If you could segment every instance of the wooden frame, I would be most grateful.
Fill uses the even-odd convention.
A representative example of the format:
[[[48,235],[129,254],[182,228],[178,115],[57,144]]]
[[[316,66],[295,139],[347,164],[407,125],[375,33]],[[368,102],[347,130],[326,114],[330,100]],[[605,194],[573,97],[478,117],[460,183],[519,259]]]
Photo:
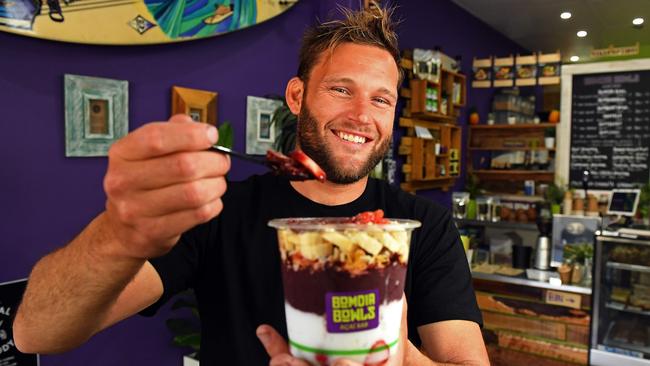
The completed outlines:
[[[632,60],[565,65],[561,69],[561,104],[560,109],[561,113],[559,126],[556,136],[556,148],[557,152],[556,157],[555,182],[559,184],[570,184],[570,178],[571,136],[571,130],[573,83],[573,79],[575,75],[595,74],[607,73],[630,72],[650,70],[650,60],[646,59],[636,59]],[[588,190],[593,194],[608,194],[609,190],[592,189]],[[582,195],[584,191],[577,189],[577,194]]]
[[[66,156],[71,157],[98,156],[106,156],[111,144],[128,133],[128,81],[65,74],[64,79],[65,118]]]
[[[179,114],[185,114],[190,116],[194,121],[206,123],[216,126],[217,122],[217,101],[218,93],[202,90],[186,88],[177,86],[172,86],[172,115]]]

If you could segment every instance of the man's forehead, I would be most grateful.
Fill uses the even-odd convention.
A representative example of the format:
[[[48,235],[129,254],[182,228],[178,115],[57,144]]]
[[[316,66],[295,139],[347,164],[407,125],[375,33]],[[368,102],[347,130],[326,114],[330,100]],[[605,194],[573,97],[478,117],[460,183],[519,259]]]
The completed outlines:
[[[355,44],[353,43],[345,43],[333,48],[325,50],[319,55],[318,60],[311,71],[313,72],[319,69],[324,81],[341,81],[354,82],[359,72],[359,68],[364,71],[372,72],[379,75],[386,76],[380,79],[390,79],[394,77],[396,81],[399,77],[398,65],[390,53],[386,50],[376,46]],[[390,90],[396,90],[396,83],[391,83],[384,87]],[[351,66],[356,69],[351,73],[345,66]]]

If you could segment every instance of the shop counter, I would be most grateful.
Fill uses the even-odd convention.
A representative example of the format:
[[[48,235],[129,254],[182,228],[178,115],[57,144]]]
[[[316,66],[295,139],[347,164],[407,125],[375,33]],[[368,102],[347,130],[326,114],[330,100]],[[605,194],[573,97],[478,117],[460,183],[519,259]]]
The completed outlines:
[[[572,365],[588,365],[589,329],[591,317],[591,288],[567,285],[554,285],[550,283],[519,277],[473,272],[473,281],[478,303],[482,313],[484,322],[483,333],[492,365],[530,365],[549,366]]]

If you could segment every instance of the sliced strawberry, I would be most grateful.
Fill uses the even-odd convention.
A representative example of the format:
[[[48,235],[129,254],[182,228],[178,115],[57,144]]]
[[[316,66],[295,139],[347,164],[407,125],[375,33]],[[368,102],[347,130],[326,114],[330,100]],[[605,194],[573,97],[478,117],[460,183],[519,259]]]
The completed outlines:
[[[362,224],[374,223],[379,224],[384,224],[390,222],[384,218],[384,213],[382,209],[377,209],[379,210],[362,212],[358,214],[351,219],[352,222]]]
[[[390,357],[390,348],[385,341],[381,340],[376,341],[371,348],[371,350],[380,349],[381,347],[381,350],[374,352],[369,353],[366,357],[364,361],[364,366],[384,366],[388,361]]]
[[[322,182],[326,179],[326,175],[324,171],[320,168],[316,162],[315,162],[308,156],[303,152],[299,150],[296,150],[289,154],[290,157],[294,159],[307,169],[316,179]]]

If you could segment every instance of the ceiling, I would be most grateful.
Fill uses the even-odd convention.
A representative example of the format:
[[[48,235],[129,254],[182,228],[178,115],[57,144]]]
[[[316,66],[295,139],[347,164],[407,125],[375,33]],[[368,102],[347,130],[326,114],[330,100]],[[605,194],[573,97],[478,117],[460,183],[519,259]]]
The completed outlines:
[[[451,0],[456,4],[530,51],[554,52],[559,49],[562,54],[563,62],[569,62],[569,57],[575,55],[580,56],[580,62],[589,60],[591,48],[605,48],[612,44],[616,47],[633,45],[638,42],[643,45],[650,45],[650,0]],[[637,17],[645,18],[645,22],[641,28],[634,27],[631,20]],[[567,20],[560,19],[560,14],[565,11],[572,12],[572,17]],[[587,30],[588,36],[579,39],[575,34],[580,30]]]

